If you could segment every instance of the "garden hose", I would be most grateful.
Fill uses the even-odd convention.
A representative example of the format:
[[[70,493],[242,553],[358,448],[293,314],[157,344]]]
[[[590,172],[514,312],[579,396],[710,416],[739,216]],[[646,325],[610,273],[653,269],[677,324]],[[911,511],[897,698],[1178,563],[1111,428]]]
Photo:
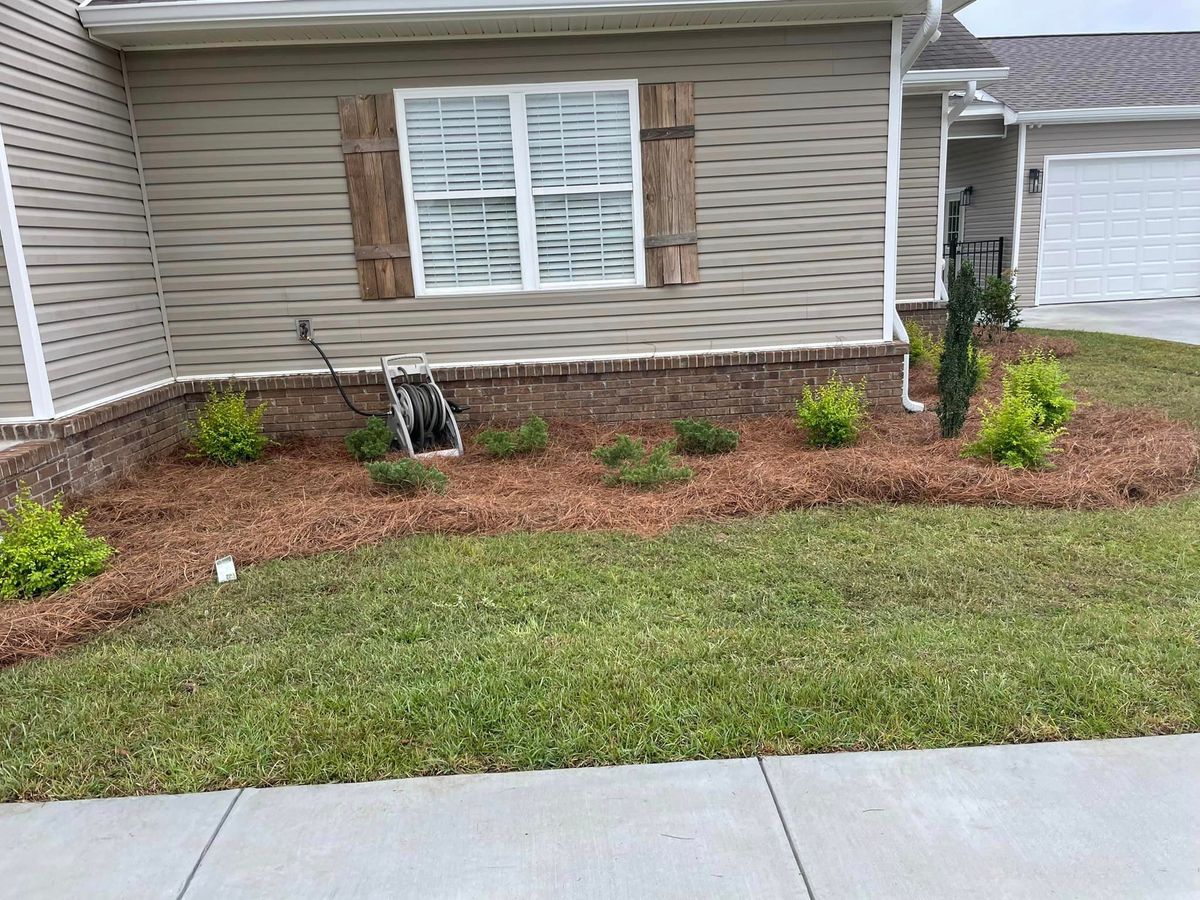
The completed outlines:
[[[375,417],[385,417],[389,414],[387,410],[380,412],[371,412],[365,411],[355,405],[350,399],[344,388],[336,371],[328,357],[318,342],[309,335],[304,338],[315,347],[327,366],[330,372],[338,391],[348,408],[357,414],[368,418]]]
[[[436,441],[442,437],[449,424],[447,404],[450,412],[459,413],[467,409],[450,401],[443,404],[441,396],[432,384],[401,382],[395,385],[397,391],[407,398],[413,411],[413,422],[409,430],[414,449],[420,452],[433,447]],[[347,407],[357,414],[366,417],[388,417],[391,411],[371,412],[361,409],[352,402],[328,356],[317,341],[309,335],[304,338],[317,350],[329,370],[339,393]]]

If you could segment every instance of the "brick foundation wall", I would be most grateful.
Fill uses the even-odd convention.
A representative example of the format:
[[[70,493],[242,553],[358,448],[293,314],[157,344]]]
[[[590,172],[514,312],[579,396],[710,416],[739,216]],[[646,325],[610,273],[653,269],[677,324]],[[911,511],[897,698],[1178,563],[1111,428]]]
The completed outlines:
[[[459,419],[463,424],[514,423],[536,413],[548,419],[584,419],[612,423],[693,415],[726,419],[791,411],[804,385],[825,382],[834,371],[847,380],[866,378],[868,400],[879,409],[901,409],[903,343],[859,346],[570,362],[438,368],[434,374],[447,396],[470,410]],[[212,386],[246,391],[249,404],[268,403],[263,429],[276,439],[293,435],[338,436],[362,425],[362,418],[345,407],[329,375],[296,375],[209,381],[182,381],[50,423],[0,426],[0,438],[26,441],[0,453],[0,503],[5,503],[22,482],[29,485],[35,497],[44,501],[60,491],[79,495],[117,479],[148,460],[171,452],[186,440],[186,426]],[[387,408],[385,385],[379,372],[342,373],[341,380],[352,402],[367,411]]]
[[[939,335],[945,331],[947,319],[946,303],[942,301],[921,301],[919,302],[899,302],[896,307],[899,315],[907,327],[911,324],[919,325],[924,331]]]

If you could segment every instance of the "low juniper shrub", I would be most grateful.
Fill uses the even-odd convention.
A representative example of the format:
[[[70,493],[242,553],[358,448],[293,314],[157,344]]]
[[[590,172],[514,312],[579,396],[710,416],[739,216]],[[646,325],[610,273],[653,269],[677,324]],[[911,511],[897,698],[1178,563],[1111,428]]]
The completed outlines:
[[[435,467],[410,458],[393,461],[377,461],[367,463],[365,467],[373,481],[380,486],[399,492],[412,493],[422,489],[426,489],[438,493],[444,493],[449,482],[445,474]]]
[[[85,512],[64,515],[61,495],[47,506],[34,501],[28,488],[22,488],[13,501],[12,509],[0,513],[0,599],[26,599],[66,588],[102,572],[113,551],[104,539],[87,535],[84,525]]]
[[[499,458],[505,458],[545,450],[548,445],[549,431],[546,421],[538,416],[532,416],[515,430],[488,429],[480,432],[475,439],[476,443],[490,455]]]
[[[646,489],[652,488],[666,484],[690,480],[694,475],[694,471],[674,455],[675,445],[673,441],[665,441],[648,452],[643,451],[639,457],[616,464],[615,470],[604,476],[603,481],[608,486],[626,485]]]
[[[361,462],[378,459],[386,455],[392,447],[393,436],[384,418],[373,417],[367,420],[366,426],[351,432],[344,439],[345,445],[354,459]]]
[[[710,455],[731,452],[737,448],[739,437],[738,432],[723,428],[707,420],[690,418],[673,421],[673,427],[678,437],[676,443],[679,449],[684,453],[698,455]]]
[[[842,381],[835,372],[828,382],[814,392],[811,387],[805,385],[801,399],[796,408],[798,426],[806,430],[809,445],[822,448],[845,446],[855,441],[862,427],[866,414],[866,384],[865,379],[859,384]]]
[[[1012,468],[1039,468],[1046,465],[1055,439],[1062,433],[1062,429],[1047,429],[1040,426],[1041,413],[1035,401],[1027,394],[1006,389],[998,405],[985,403],[980,435],[977,441],[964,447],[962,455],[985,457]]]
[[[192,456],[202,456],[212,461],[229,466],[259,459],[269,441],[262,428],[262,419],[267,407],[264,402],[252,409],[247,408],[245,392],[219,392],[213,389],[199,411],[196,421],[190,425],[190,442],[196,452]]]
[[[630,462],[641,461],[646,456],[646,449],[644,443],[640,440],[623,434],[617,436],[612,443],[592,450],[592,457],[609,467],[618,467]]]
[[[1027,395],[1037,409],[1039,427],[1049,429],[1061,428],[1068,422],[1078,403],[1065,392],[1067,377],[1059,361],[1053,354],[1046,351],[1036,350],[1025,354],[1014,364],[1005,367],[1005,390]]]

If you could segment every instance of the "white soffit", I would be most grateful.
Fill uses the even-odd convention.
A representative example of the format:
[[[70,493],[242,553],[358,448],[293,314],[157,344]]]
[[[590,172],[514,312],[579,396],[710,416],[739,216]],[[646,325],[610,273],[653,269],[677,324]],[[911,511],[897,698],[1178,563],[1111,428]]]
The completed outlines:
[[[796,24],[879,19],[925,12],[926,0],[679,0],[649,0],[637,3],[618,0],[344,0],[166,0],[100,4],[87,0],[79,7],[80,20],[94,39],[111,46],[129,50],[212,46],[482,38]],[[969,0],[947,0],[947,13],[966,5]]]

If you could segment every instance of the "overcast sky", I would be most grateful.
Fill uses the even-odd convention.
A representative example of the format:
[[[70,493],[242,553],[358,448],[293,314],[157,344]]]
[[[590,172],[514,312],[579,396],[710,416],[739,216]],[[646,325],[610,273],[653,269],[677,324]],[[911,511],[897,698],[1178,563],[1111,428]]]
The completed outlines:
[[[977,36],[1103,32],[1200,30],[1200,0],[978,0],[956,15]]]

